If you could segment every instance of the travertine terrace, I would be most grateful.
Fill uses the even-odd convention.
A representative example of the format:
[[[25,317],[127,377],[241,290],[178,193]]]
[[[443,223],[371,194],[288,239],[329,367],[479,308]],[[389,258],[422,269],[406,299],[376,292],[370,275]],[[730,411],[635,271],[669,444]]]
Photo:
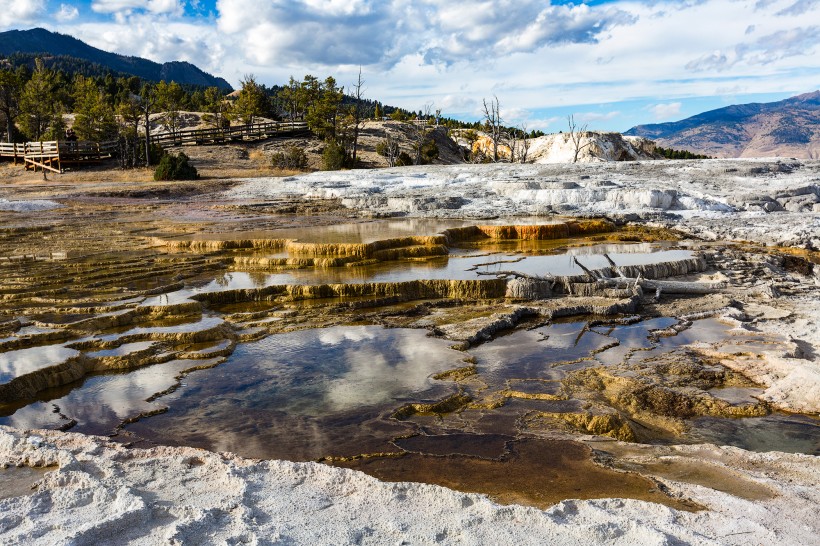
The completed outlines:
[[[820,265],[820,163],[782,159],[548,165],[440,166],[183,184],[132,182],[125,188],[110,172],[47,182],[23,179],[0,187],[0,539],[4,544],[207,543],[435,543],[632,544],[810,544],[820,532],[815,516],[820,478]]]

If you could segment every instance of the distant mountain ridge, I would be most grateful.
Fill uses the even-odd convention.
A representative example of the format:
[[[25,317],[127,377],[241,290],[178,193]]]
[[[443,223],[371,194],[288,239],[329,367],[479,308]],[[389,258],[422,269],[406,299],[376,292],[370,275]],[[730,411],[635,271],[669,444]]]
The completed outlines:
[[[640,136],[654,140],[660,146],[685,150],[717,157],[775,157],[820,158],[820,90],[771,103],[753,103],[730,106],[702,113],[680,121],[659,124],[639,125],[623,134],[632,136]]]
[[[174,81],[178,83],[204,86],[208,87],[213,86],[226,90],[232,90],[232,86],[224,79],[207,73],[190,63],[182,61],[159,63],[138,57],[126,56],[108,52],[95,48],[76,38],[39,28],[27,30],[12,30],[0,33],[0,55],[9,56],[18,53],[71,57],[106,67],[115,72],[128,74],[152,81]]]

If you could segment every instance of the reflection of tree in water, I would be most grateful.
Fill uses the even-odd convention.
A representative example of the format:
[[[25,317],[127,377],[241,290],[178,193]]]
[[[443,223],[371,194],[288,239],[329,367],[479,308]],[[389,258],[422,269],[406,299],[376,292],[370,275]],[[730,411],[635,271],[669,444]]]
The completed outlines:
[[[254,286],[260,287],[265,285],[267,277],[267,273],[263,271],[249,271],[248,274],[251,281],[253,282]]]
[[[214,281],[216,284],[223,288],[229,286],[232,279],[232,273],[226,273],[219,277],[215,278]]]

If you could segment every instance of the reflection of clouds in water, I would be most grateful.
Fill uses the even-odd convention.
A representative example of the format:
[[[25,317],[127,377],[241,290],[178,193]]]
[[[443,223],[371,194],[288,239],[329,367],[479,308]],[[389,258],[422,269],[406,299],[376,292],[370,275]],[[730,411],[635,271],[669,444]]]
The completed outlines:
[[[7,424],[20,428],[35,428],[52,427],[63,423],[52,411],[52,404],[57,405],[63,414],[78,421],[75,431],[98,431],[111,429],[122,420],[162,404],[157,402],[149,403],[144,400],[155,393],[165,390],[174,383],[176,374],[181,370],[196,365],[195,361],[174,361],[160,364],[118,375],[91,376],[81,385],[63,397],[46,402],[37,403],[22,408],[4,420]]]
[[[359,342],[363,341],[376,339],[380,332],[376,329],[368,327],[341,327],[337,328],[331,328],[319,330],[317,338],[320,342],[326,345],[337,345],[347,341]]]
[[[40,369],[59,364],[79,355],[78,351],[59,345],[36,347],[0,353],[0,382],[7,382],[14,378]]]
[[[657,245],[653,243],[636,243],[632,244],[611,244],[593,245],[582,247],[572,247],[567,250],[566,254],[580,256],[601,254],[605,253],[609,254],[644,253],[650,253],[658,249]]]
[[[372,344],[361,347],[342,349],[346,371],[327,385],[325,398],[330,411],[341,411],[358,406],[379,404],[402,395],[425,389],[430,383],[429,375],[460,365],[461,355],[445,346],[449,343],[438,340],[426,339],[426,332],[413,330],[369,331],[368,341],[378,339],[379,347]]]
[[[544,348],[568,349],[576,346],[579,342],[579,336],[586,326],[586,322],[578,322],[576,323],[566,323],[553,325],[539,331],[547,338],[540,342]],[[588,335],[592,332],[585,332],[584,336]]]

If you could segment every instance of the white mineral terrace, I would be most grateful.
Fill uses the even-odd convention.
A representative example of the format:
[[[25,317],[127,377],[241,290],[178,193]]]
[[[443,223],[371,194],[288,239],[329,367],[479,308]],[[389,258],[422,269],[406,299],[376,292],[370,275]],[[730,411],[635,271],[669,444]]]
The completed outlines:
[[[471,165],[408,167],[390,169],[316,173],[283,179],[254,179],[225,193],[226,199],[263,199],[281,196],[339,198],[350,208],[386,213],[401,213],[417,216],[476,218],[550,214],[658,215],[658,221],[708,239],[740,239],[782,245],[820,249],[820,161],[767,160],[662,161],[536,165]]]
[[[31,421],[0,427],[0,545],[213,544],[349,544],[764,545],[783,546],[820,544],[820,456],[773,451],[759,452],[712,444],[668,445],[631,444],[580,432],[564,435],[595,450],[596,462],[647,476],[672,499],[692,503],[698,509],[686,511],[635,499],[564,500],[545,509],[494,503],[489,497],[422,483],[380,481],[359,471],[319,463],[251,459],[189,447],[144,447],[114,442],[107,438],[54,430],[23,430]],[[601,216],[676,229],[704,241],[737,241],[820,250],[820,162],[770,159],[519,165],[466,165],[316,173],[293,177],[249,179],[218,195],[215,201],[238,205],[282,198],[337,198],[352,211],[379,216],[462,219],[469,223],[514,222],[524,216]],[[814,419],[820,411],[820,266],[809,264],[808,273],[786,268],[782,261],[760,259],[738,264],[747,247],[737,246],[713,270],[692,272],[679,282],[728,284],[702,314],[656,296],[654,315],[686,322],[708,317],[723,323],[737,338],[767,336],[765,341],[736,350],[739,342],[687,345],[754,382],[759,391],[758,401],[790,418]],[[262,275],[234,271],[207,285],[169,284],[166,290],[115,301],[136,317],[186,305],[196,309],[195,319],[163,325],[131,326],[120,311],[77,313],[76,326],[87,320],[101,321],[109,331],[56,336],[69,328],[26,326],[13,316],[6,322],[8,351],[0,353],[0,382],[76,359],[80,350],[89,375],[96,363],[151,351],[178,336],[189,338],[188,354],[157,354],[175,371],[190,365],[170,358],[209,359],[231,351],[264,330],[264,325],[299,315],[299,308],[268,309],[226,316],[199,315],[225,291],[254,293],[274,281]],[[525,308],[503,307],[504,313],[476,317],[440,327],[441,343],[461,340]],[[59,202],[28,201],[0,199],[0,209],[45,216]],[[155,388],[148,372],[142,386],[130,375],[137,392],[161,392],[171,383],[164,377]],[[24,336],[49,338],[47,348],[14,345]],[[152,409],[140,395],[138,403],[118,417]],[[575,257],[592,265],[594,261],[577,249]],[[513,270],[519,261],[510,260],[497,267]],[[298,275],[300,270],[276,271],[275,275]]]
[[[704,511],[686,512],[651,503],[622,499],[582,501],[566,500],[544,511],[518,506],[499,506],[481,495],[460,493],[437,486],[411,483],[384,483],[358,472],[312,463],[251,460],[189,448],[129,449],[97,437],[48,431],[26,432],[0,427],[0,463],[13,466],[0,471],[0,480],[22,471],[14,465],[46,467],[50,471],[3,486],[0,504],[0,542],[6,544],[203,544],[486,544],[624,545],[813,544],[820,531],[815,513],[820,499],[820,459],[811,456],[776,453],[752,453],[734,448],[707,445],[664,448],[659,460],[671,463],[681,458],[726,472],[753,493],[750,500],[707,487],[660,479],[673,495],[685,495],[706,507]]]

